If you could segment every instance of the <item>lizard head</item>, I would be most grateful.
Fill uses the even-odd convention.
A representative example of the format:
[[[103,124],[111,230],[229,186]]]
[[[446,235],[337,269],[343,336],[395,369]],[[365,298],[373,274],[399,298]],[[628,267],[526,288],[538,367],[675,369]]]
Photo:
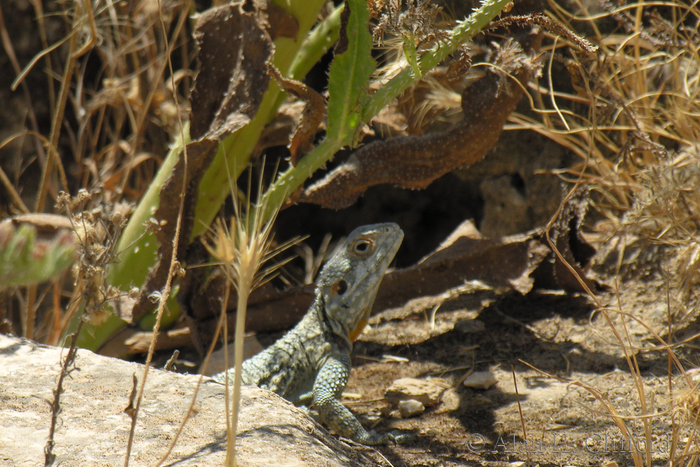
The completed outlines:
[[[398,250],[404,235],[399,226],[393,223],[386,223],[359,227],[350,234],[345,242],[325,265],[319,276],[317,284],[317,292],[322,300],[326,321],[334,333],[353,342],[357,338],[366,324],[380,284],[385,272]]]

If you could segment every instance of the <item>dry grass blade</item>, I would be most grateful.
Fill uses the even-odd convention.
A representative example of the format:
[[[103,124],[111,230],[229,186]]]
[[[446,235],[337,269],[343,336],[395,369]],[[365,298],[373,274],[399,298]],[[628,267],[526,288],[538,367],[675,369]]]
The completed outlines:
[[[181,266],[177,258],[176,254],[180,237],[180,229],[184,207],[184,193],[186,188],[183,182],[182,191],[183,195],[180,199],[179,213],[176,226],[175,233],[168,277],[162,292],[152,295],[153,300],[157,300],[158,306],[156,313],[156,321],[153,330],[153,336],[144,367],[144,372],[139,388],[138,395],[134,409],[124,465],[128,467],[138,415],[144,391],[148,373],[155,349],[158,333],[160,329],[160,325],[167,301],[170,296],[172,289],[172,282],[175,276],[181,275]],[[187,167],[187,151],[185,147],[182,157],[184,157],[185,171]]]
[[[222,303],[222,311],[216,327],[214,336],[201,366],[202,370],[191,399],[188,409],[181,422],[167,450],[160,460],[156,465],[156,467],[160,466],[165,462],[172,452],[186,424],[193,412],[196,400],[204,375],[212,354],[221,334],[222,328],[226,336],[227,319],[226,321],[226,305],[228,302],[230,289],[227,288]],[[228,399],[229,395],[227,390],[225,394],[226,402],[226,407],[229,404]],[[227,416],[227,427],[230,421]],[[228,367],[227,354],[226,356],[226,364]]]
[[[240,368],[243,361],[243,350],[246,312],[248,299],[251,292],[270,278],[284,262],[262,269],[262,265],[284,250],[294,245],[297,241],[291,241],[276,247],[273,245],[272,230],[278,211],[274,211],[266,221],[262,216],[266,210],[264,206],[258,206],[252,210],[249,202],[245,213],[234,194],[235,218],[231,218],[229,226],[219,220],[205,245],[210,254],[219,261],[231,286],[235,287],[237,294],[237,303],[234,358],[234,368]],[[235,371],[233,377],[233,394],[229,397],[228,372],[226,376],[226,405],[228,436],[227,465],[236,465],[235,449],[240,399],[241,371]],[[224,323],[224,355],[228,354],[226,348],[228,340],[226,323]],[[226,301],[222,306],[222,320],[226,321]],[[258,185],[262,192],[262,174]],[[227,373],[229,365],[226,361]],[[250,190],[247,198],[250,200]]]
[[[522,410],[519,391],[518,392],[517,380],[514,367],[511,364],[511,371],[516,397],[521,424],[523,435],[523,439],[527,446],[528,439],[525,421]],[[528,458],[527,462],[530,466],[529,450],[525,450]]]
[[[136,424],[148,373],[156,346],[158,334],[166,304],[172,290],[172,284],[175,277],[185,274],[177,258],[184,209],[186,186],[187,181],[183,180],[174,236],[172,242],[172,251],[167,280],[162,291],[153,298],[159,300],[156,314],[156,320],[153,330],[153,335],[144,367],[143,375],[133,411],[132,420],[124,465],[128,467],[135,432]],[[173,98],[176,103],[178,99],[175,93],[174,74],[170,55],[172,51],[171,46],[175,41],[168,41],[166,27],[162,17],[162,6],[158,0],[159,24],[166,42],[166,55],[158,76],[162,76],[164,69],[169,67],[173,93]],[[182,156],[185,174],[187,173],[188,161],[187,147],[185,145],[182,152]],[[176,29],[176,36],[182,27],[187,16],[183,11]],[[149,107],[156,89],[152,87],[146,100],[147,106]],[[143,124],[143,119],[137,124],[136,131],[137,140]],[[182,120],[180,120],[180,129],[184,128]],[[130,169],[133,156],[126,170]],[[184,134],[180,136],[184,139]]]
[[[593,206],[604,218],[596,227],[604,242],[615,241],[622,245],[631,244],[625,239],[636,238],[633,248],[657,248],[656,261],[661,260],[663,269],[679,271],[668,283],[668,335],[665,340],[641,318],[623,310],[622,298],[616,293],[617,304],[605,306],[595,291],[591,290],[550,240],[549,233],[555,224],[554,218],[547,227],[547,238],[554,252],[587,292],[614,338],[627,365],[634,389],[637,413],[624,416],[605,395],[590,385],[578,382],[569,383],[585,388],[602,406],[604,411],[589,411],[613,420],[625,440],[633,440],[634,423],[639,423],[646,448],[630,453],[635,466],[650,466],[655,460],[651,449],[655,425],[663,416],[672,427],[669,461],[673,465],[696,465],[698,459],[692,448],[698,441],[696,429],[683,432],[684,424],[677,422],[673,413],[684,413],[685,426],[692,423],[692,401],[684,397],[673,399],[662,410],[654,407],[654,390],[647,384],[638,360],[639,352],[666,352],[668,356],[668,385],[672,395],[676,373],[681,379],[676,383],[690,388],[694,386],[675,352],[681,344],[672,342],[678,317],[696,316],[691,292],[700,281],[697,275],[700,234],[700,203],[697,199],[696,173],[700,173],[700,160],[697,150],[700,77],[696,47],[700,37],[697,32],[684,26],[685,18],[700,13],[696,3],[689,6],[676,1],[667,5],[674,21],[666,31],[670,35],[665,41],[647,22],[653,13],[641,4],[636,4],[636,15],[628,15],[630,4],[617,8],[605,2],[606,14],[630,31],[630,35],[607,35],[598,29],[600,18],[587,14],[585,5],[579,4],[579,15],[573,16],[551,1],[549,6],[563,25],[585,20],[595,34],[591,41],[599,46],[597,59],[563,58],[554,43],[549,69],[558,63],[570,71],[575,93],[555,93],[553,85],[543,94],[549,94],[549,106],[540,99],[536,110],[542,120],[519,115],[514,118],[520,128],[535,130],[566,147],[581,158],[581,163],[561,175],[574,186],[557,213],[556,219],[579,186],[591,187]],[[658,344],[652,348],[635,345],[628,323],[645,330]],[[625,266],[624,254],[619,253],[618,271]],[[555,81],[554,73],[550,70],[550,84]],[[671,313],[676,306],[680,312]]]
[[[48,157],[42,171],[42,178],[36,203],[36,212],[42,212],[49,187],[49,181],[55,164],[59,169],[59,174],[63,190],[69,191],[66,175],[58,154],[58,141],[63,123],[63,117],[75,68],[76,60],[90,50],[97,40],[97,33],[92,4],[88,0],[84,1],[84,12],[77,9],[74,18],[74,29],[79,29],[82,22],[86,19],[89,25],[90,33],[88,40],[78,49],[78,34],[71,34],[69,56],[65,67],[57,105],[52,121],[52,130],[49,138]]]

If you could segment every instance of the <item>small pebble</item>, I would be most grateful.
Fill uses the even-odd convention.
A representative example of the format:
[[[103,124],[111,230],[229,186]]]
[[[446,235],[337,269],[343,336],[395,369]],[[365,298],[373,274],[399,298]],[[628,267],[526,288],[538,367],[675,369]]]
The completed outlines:
[[[425,411],[425,406],[420,402],[414,399],[410,399],[408,400],[403,400],[398,403],[398,408],[402,418],[407,418],[421,413]]]
[[[465,379],[463,383],[465,387],[477,389],[481,389],[485,390],[497,383],[497,379],[493,373],[489,371],[484,372],[475,372],[470,375]]]
[[[446,388],[432,381],[423,379],[413,378],[402,378],[394,381],[392,385],[386,390],[385,395],[386,400],[393,406],[397,405],[400,401],[413,399],[420,402],[425,406],[433,406],[439,403]]]

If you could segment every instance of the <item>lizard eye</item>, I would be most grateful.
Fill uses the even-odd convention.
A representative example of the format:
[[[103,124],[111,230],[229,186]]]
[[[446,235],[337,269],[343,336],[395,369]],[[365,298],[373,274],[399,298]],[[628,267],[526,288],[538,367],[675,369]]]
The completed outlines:
[[[355,252],[362,255],[368,254],[372,252],[374,248],[374,243],[367,239],[358,239],[353,246],[354,253]]]
[[[332,293],[336,293],[340,296],[344,295],[348,288],[347,283],[345,280],[341,280],[335,284],[332,289]]]

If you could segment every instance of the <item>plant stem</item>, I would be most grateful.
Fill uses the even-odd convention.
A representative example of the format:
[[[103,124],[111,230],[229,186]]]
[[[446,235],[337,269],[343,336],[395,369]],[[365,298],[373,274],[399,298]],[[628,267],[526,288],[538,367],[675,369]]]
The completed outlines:
[[[320,22],[310,33],[300,48],[289,69],[288,76],[293,79],[302,80],[311,69],[328,51],[338,40],[340,28],[340,20],[344,5],[341,4],[329,15]]]
[[[464,43],[469,40],[484,28],[508,4],[510,0],[486,0],[478,10],[452,30],[451,40],[437,44],[431,50],[424,53],[419,61],[421,75],[424,75],[444,60]],[[419,77],[414,76],[411,68],[408,66],[374,93],[363,107],[361,115],[363,121],[368,122],[396,97],[417,81]]]
[[[253,277],[240,277],[241,281],[247,284],[243,287],[239,286],[238,291],[235,334],[234,349],[234,377],[231,418],[229,437],[230,444],[227,453],[227,458],[229,458],[229,465],[236,466],[235,448],[237,436],[237,426],[240,407],[241,380],[245,335],[245,320],[247,309],[247,304],[252,285],[252,281]]]

